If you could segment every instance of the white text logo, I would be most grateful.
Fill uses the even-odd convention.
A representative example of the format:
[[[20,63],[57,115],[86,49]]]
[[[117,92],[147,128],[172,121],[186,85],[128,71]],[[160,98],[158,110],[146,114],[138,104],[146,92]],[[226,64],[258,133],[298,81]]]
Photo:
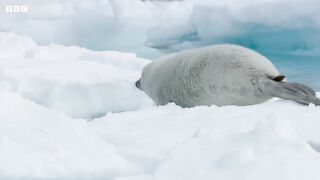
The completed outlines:
[[[5,12],[10,13],[24,13],[28,12],[28,6],[26,5],[6,5],[5,8]]]

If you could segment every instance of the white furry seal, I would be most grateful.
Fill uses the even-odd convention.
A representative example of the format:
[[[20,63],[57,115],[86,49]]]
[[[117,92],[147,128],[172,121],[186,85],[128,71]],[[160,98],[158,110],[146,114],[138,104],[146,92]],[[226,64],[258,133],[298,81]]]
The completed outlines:
[[[157,104],[161,105],[173,102],[183,107],[192,107],[198,105],[216,105],[220,106],[227,105],[250,105],[264,102],[273,97],[279,97],[285,99],[289,99],[304,104],[312,103],[320,106],[320,100],[315,96],[315,92],[310,88],[304,85],[296,83],[291,83],[284,81],[284,76],[279,74],[277,70],[269,60],[255,51],[236,45],[215,45],[207,47],[188,50],[163,57],[150,63],[143,69],[142,76],[136,83],[137,87],[142,90],[154,100]]]

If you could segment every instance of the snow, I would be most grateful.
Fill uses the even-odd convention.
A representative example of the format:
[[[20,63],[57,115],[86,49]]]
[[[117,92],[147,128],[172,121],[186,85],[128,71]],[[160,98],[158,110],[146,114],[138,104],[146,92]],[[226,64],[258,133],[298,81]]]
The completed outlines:
[[[66,47],[59,45],[38,46],[31,39],[15,35],[11,33],[0,33],[0,51],[2,51],[0,65],[0,76],[2,80],[0,88],[20,93],[24,97],[44,106],[59,110],[75,118],[92,118],[97,116],[101,116],[109,112],[117,112],[137,109],[144,104],[152,103],[143,93],[134,88],[134,83],[139,78],[141,68],[150,61],[136,57],[134,54],[109,51],[111,52],[96,52],[77,47]]]
[[[156,179],[234,179],[239,176],[243,179],[291,179],[317,179],[320,175],[318,169],[320,168],[319,153],[312,149],[308,142],[319,144],[320,140],[320,134],[318,130],[320,113],[318,107],[307,107],[286,101],[274,100],[273,101],[255,106],[239,107],[234,106],[218,107],[214,106],[210,107],[181,108],[173,104],[165,106],[147,108],[134,112],[126,112],[119,114],[111,114],[95,120],[91,125],[109,142],[116,145],[120,153],[128,159],[145,166],[146,171]],[[134,179],[135,177],[127,177]]]
[[[15,93],[3,91],[0,94],[1,99],[0,104],[1,109],[0,114],[1,123],[0,138],[0,178],[64,178],[77,178],[89,177],[91,178],[112,177],[116,175],[130,174],[130,172],[139,171],[139,167],[129,162],[117,153],[116,149],[113,145],[108,143],[90,128],[85,120],[73,119],[57,111],[45,108],[23,98]]]
[[[133,180],[220,179],[224,180],[239,179],[247,180],[260,179],[299,179],[312,180],[320,178],[320,157],[319,153],[320,141],[320,106],[305,106],[289,101],[274,99],[266,103],[250,106],[238,106],[210,107],[202,106],[191,108],[182,108],[173,104],[162,106],[155,106],[147,96],[134,87],[134,82],[139,78],[142,67],[151,61],[140,58],[134,54],[114,51],[95,51],[75,46],[66,46],[54,44],[40,45],[29,38],[11,33],[1,32],[0,38],[0,179],[16,179],[20,178],[35,179],[98,179]]]

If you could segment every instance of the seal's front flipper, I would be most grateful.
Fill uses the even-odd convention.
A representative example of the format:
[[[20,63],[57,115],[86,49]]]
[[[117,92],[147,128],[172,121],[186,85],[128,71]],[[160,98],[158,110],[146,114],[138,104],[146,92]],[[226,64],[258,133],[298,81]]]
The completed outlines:
[[[262,82],[260,84],[260,90],[265,93],[273,97],[277,97],[288,100],[292,100],[302,104],[311,104],[320,105],[320,99],[316,97],[316,93],[309,87],[305,85],[298,83],[294,83],[279,81],[275,80],[271,78],[267,78]]]

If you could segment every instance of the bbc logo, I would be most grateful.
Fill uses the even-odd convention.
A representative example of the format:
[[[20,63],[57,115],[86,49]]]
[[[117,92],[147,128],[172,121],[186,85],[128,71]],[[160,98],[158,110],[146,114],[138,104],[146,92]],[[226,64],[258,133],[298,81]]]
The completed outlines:
[[[7,13],[24,13],[28,12],[28,6],[26,5],[6,5],[5,10]]]

